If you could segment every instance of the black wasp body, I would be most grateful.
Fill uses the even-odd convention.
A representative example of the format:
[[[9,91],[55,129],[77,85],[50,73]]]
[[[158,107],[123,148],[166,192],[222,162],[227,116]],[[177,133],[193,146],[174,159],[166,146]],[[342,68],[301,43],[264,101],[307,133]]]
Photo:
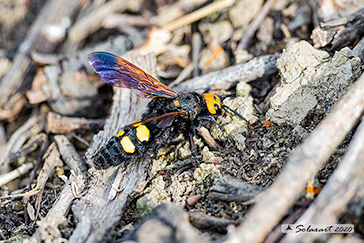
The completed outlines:
[[[88,60],[95,71],[105,82],[115,87],[128,88],[141,98],[153,98],[148,105],[147,110],[142,116],[141,120],[127,126],[115,136],[111,138],[107,144],[94,156],[94,163],[97,169],[102,169],[128,162],[132,159],[147,152],[156,154],[156,144],[169,141],[181,133],[190,139],[191,151],[194,151],[193,138],[195,129],[201,125],[201,121],[205,118],[220,114],[222,108],[228,109],[235,114],[245,120],[242,116],[221,103],[220,98],[214,94],[206,93],[202,95],[194,92],[188,93],[179,93],[169,88],[142,70],[131,63],[119,57],[109,53],[101,52],[96,52],[88,54]]]
[[[192,93],[179,93],[175,99],[161,98],[154,98],[148,105],[147,110],[142,116],[142,120],[132,124],[110,139],[106,146],[102,147],[99,152],[95,155],[94,160],[95,168],[103,169],[123,163],[128,162],[137,156],[143,156],[146,152],[151,153],[156,152],[156,143],[167,143],[182,133],[186,137],[194,134],[195,128],[199,127],[202,119],[212,115],[208,109],[205,96],[209,97],[210,94],[201,95],[194,92]],[[157,119],[153,118],[173,113],[178,113],[178,116],[173,116]],[[214,108],[215,114],[220,114],[220,107],[218,102]],[[219,102],[219,99],[216,95],[212,100]],[[148,121],[143,123],[140,121]],[[211,102],[209,99],[207,102]]]

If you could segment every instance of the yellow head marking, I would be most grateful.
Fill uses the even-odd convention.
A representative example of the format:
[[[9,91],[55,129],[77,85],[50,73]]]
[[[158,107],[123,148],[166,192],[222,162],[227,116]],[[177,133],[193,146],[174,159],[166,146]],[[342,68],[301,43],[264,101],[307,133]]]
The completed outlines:
[[[125,133],[124,129],[123,131],[119,132],[116,136],[116,137],[120,137],[124,135]]]
[[[217,95],[213,94],[205,93],[203,96],[205,100],[208,111],[212,114],[216,114],[221,107],[221,103],[220,99]]]
[[[129,137],[128,136],[124,136],[121,140],[120,143],[126,153],[134,153],[135,151],[135,147],[133,143]]]
[[[141,125],[136,128],[136,135],[139,140],[139,141],[144,142],[144,141],[148,142],[150,135],[150,131],[145,125]]]
[[[176,107],[180,106],[180,104],[178,100],[174,100],[174,104]]]

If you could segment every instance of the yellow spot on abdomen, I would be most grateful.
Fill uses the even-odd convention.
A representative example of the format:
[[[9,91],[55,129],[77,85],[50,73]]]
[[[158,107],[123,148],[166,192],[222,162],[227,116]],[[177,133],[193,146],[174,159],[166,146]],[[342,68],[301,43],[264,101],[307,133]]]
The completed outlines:
[[[150,131],[145,125],[141,125],[136,128],[136,135],[139,140],[139,141],[144,142],[144,141],[148,142],[149,140],[150,135]]]
[[[120,137],[124,135],[125,133],[124,129],[123,131],[119,132],[116,136],[116,137]]]
[[[133,143],[129,137],[128,136],[124,136],[121,140],[120,143],[126,153],[134,153],[135,151],[135,147]]]

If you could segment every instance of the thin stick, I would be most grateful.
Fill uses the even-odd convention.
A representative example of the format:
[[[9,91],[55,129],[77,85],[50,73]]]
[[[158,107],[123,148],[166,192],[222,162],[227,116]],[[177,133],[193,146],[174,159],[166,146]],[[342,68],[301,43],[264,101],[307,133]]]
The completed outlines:
[[[41,133],[36,136],[19,150],[14,153],[13,152],[10,156],[10,163],[16,161],[18,158],[23,157],[36,150],[41,143],[45,140],[47,139],[47,135],[45,133]]]
[[[47,127],[46,129],[48,133],[62,134],[66,134],[72,132],[77,132],[82,133],[86,132],[90,130],[97,130],[101,129],[104,125],[105,122],[104,119],[89,119],[74,117],[69,117],[63,116],[53,112],[49,112],[47,118]]]
[[[222,1],[215,2],[208,5],[191,13],[180,18],[164,26],[163,29],[170,30],[168,31],[173,31],[179,28],[192,23],[200,19],[205,17],[210,14],[223,9],[231,6],[234,4],[235,0],[220,0]]]
[[[16,169],[12,171],[7,173],[0,176],[0,186],[1,186],[21,176],[25,174],[31,169],[32,169],[34,165],[31,163],[26,163],[28,164],[24,164]]]
[[[66,136],[60,135],[56,135],[54,138],[56,142],[58,148],[64,162],[71,167],[71,168],[75,173],[76,175],[80,175],[86,171],[87,169],[85,163],[76,150],[67,138]]]
[[[185,81],[177,86],[176,86],[175,90],[180,92],[183,91],[191,91],[202,92],[208,88],[213,85],[220,85],[225,84],[232,85],[239,81],[243,81],[247,82],[255,80],[262,77],[271,75],[277,73],[276,62],[277,59],[275,55],[267,55],[263,56],[257,57],[246,63],[239,64],[217,71],[213,72],[191,79]]]
[[[74,175],[74,173],[71,173],[70,177],[57,200],[49,211],[46,217],[39,221],[39,227],[37,230],[32,236],[29,242],[34,243],[44,241],[45,239],[49,240],[51,235],[53,241],[65,241],[62,238],[57,225],[64,223],[66,220],[65,216],[66,216],[74,200],[78,197],[85,187],[85,179],[83,175]],[[49,230],[50,229],[57,232],[56,234],[48,234]]]
[[[256,17],[249,25],[245,34],[241,40],[237,48],[237,50],[247,49],[249,44],[249,43],[254,36],[255,33],[264,20],[267,15],[272,7],[273,7],[276,0],[268,0],[264,5],[259,13]]]
[[[286,166],[280,175],[268,190],[261,200],[250,210],[242,224],[237,229],[235,233],[231,234],[225,242],[262,242],[268,234],[277,224],[293,204],[296,199],[305,187],[307,183],[317,172],[356,123],[360,117],[364,109],[364,74],[353,85],[348,92],[337,104],[334,109],[309,136],[304,143],[295,149],[289,158]]]
[[[192,35],[192,58],[194,66],[193,78],[194,77],[199,76],[200,72],[199,71],[199,59],[202,47],[202,40],[201,35],[197,32]]]

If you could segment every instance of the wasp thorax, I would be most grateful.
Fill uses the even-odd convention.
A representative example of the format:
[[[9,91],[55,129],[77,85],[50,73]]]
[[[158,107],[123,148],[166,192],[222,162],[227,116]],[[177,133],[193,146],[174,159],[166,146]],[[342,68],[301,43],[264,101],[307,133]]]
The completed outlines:
[[[200,113],[202,111],[201,102],[201,95],[200,95],[196,93],[180,93],[177,98],[173,101],[174,106],[180,111],[184,111],[188,113],[189,114],[189,118],[193,119],[197,117]]]
[[[221,103],[220,98],[216,95],[214,94],[206,93],[203,95],[208,111],[212,114],[216,114],[220,112],[221,110]]]

